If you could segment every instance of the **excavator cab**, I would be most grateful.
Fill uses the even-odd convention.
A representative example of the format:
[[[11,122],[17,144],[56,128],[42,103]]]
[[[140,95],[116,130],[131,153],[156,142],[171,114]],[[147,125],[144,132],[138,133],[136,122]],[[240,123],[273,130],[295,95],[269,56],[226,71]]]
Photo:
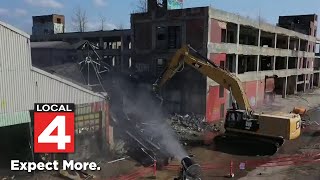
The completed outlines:
[[[259,128],[259,124],[257,120],[258,119],[254,119],[249,115],[248,115],[247,111],[243,110],[235,109],[229,109],[227,112],[224,127],[225,129],[229,128],[240,129],[251,131],[257,131]]]

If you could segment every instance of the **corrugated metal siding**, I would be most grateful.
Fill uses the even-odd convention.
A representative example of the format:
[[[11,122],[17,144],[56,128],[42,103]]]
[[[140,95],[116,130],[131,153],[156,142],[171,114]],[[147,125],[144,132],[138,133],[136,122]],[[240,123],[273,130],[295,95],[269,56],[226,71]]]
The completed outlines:
[[[31,118],[28,110],[23,112],[12,113],[0,114],[0,127],[10,126],[18,124],[28,123],[31,122]]]
[[[96,94],[86,89],[74,84],[64,80],[58,77],[36,68],[32,68],[32,83],[34,87],[35,93],[35,101],[41,103],[74,103],[78,104],[89,103],[95,102],[103,100],[103,97]]]
[[[9,29],[7,26],[0,22],[0,84],[1,82],[0,91],[0,101],[1,105],[0,109],[0,113],[8,112],[23,111],[31,109],[30,103],[24,103],[27,102],[32,102],[33,98],[30,94],[31,88],[28,83],[31,79],[31,75],[30,71],[31,67],[31,59],[30,44],[29,40],[26,35],[14,29]]]
[[[74,103],[78,104],[89,103],[103,100],[103,96],[102,96],[51,74],[36,68],[32,67],[31,58],[31,53],[29,36],[22,32],[0,21],[0,84],[1,82],[0,91],[0,113],[8,113],[32,110],[34,102],[45,103]]]

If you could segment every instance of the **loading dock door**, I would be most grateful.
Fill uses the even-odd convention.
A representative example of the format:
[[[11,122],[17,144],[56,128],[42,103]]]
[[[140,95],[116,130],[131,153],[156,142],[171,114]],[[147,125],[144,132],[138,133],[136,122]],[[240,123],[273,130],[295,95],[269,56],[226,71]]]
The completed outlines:
[[[102,148],[102,112],[100,111],[101,112],[96,112],[88,114],[78,115],[75,116],[75,147],[76,145],[75,153],[71,155],[70,153],[69,157],[70,159],[77,160],[84,160],[89,159],[92,155],[96,155],[100,153],[100,151]]]

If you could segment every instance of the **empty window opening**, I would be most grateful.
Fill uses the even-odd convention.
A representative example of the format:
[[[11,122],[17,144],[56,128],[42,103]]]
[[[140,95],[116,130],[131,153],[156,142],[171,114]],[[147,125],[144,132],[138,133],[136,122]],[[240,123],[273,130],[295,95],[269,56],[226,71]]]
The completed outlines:
[[[156,38],[157,36],[156,44],[156,48],[159,49],[167,49],[167,28],[165,27],[160,26],[156,28]]]
[[[159,49],[177,49],[181,48],[182,40],[181,30],[181,26],[170,26],[166,27],[162,26],[158,26],[156,29],[156,48]]]
[[[303,92],[304,90],[304,83],[300,84],[298,84],[297,87],[297,91],[299,92]]]
[[[286,57],[276,57],[276,61],[275,68],[277,70],[286,69]]]
[[[225,29],[221,29],[221,42],[225,42],[223,43],[227,42],[227,30]]]
[[[289,49],[294,51],[298,51],[298,48],[299,40],[295,38],[291,37],[290,40],[290,42]]]
[[[319,80],[320,74],[319,73],[315,73],[314,75],[313,82],[314,86],[319,87]]]
[[[299,82],[304,81],[304,75],[300,75],[299,74],[298,79]]]
[[[235,68],[236,64],[235,55],[228,54],[227,57],[226,63],[226,67],[228,70],[229,71],[234,73],[235,72]]]
[[[244,26],[240,26],[240,38],[239,43],[241,44],[248,45],[252,45],[257,46],[258,44],[258,33],[259,33],[258,29],[255,29],[250,27]]]
[[[223,98],[224,96],[224,88],[221,84],[219,87],[219,98]]]
[[[246,71],[248,72],[257,71],[257,58],[259,57],[255,56],[248,56],[247,61],[247,69]]]
[[[280,94],[280,95],[282,94],[285,87],[284,81],[285,83],[285,78],[275,78],[275,92],[276,94]]]
[[[263,47],[267,47],[274,48],[275,43],[274,39],[275,41],[275,34],[270,33],[263,31],[261,31],[261,35],[260,46]]]
[[[247,69],[246,65],[247,67],[246,62],[246,57],[244,56],[239,56],[238,63],[238,74],[242,74],[246,72],[246,67]]]
[[[313,68],[314,66],[314,70],[320,70],[320,59],[315,59],[314,61]]]
[[[297,64],[298,58],[294,57],[289,57],[288,65],[288,69],[296,69],[297,68]]]
[[[304,40],[301,40],[300,43],[300,51],[306,51],[308,46],[308,41]]]
[[[288,49],[288,36],[284,36],[279,34],[277,36],[277,48],[282,49]]]
[[[168,29],[168,49],[177,49],[181,47],[181,27],[179,26],[169,26]]]
[[[57,23],[60,24],[62,23],[61,18],[57,18]]]
[[[260,71],[272,70],[273,69],[272,58],[274,57],[271,57],[261,56],[260,63]]]
[[[302,68],[307,68],[307,58],[303,58],[303,63]]]
[[[229,43],[236,43],[237,39],[237,24],[231,23],[227,23],[226,38],[226,42]]]

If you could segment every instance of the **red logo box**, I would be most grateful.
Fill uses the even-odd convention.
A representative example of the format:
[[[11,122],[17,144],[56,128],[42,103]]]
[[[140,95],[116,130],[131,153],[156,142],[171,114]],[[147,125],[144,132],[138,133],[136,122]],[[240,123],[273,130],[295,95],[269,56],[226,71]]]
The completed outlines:
[[[74,110],[75,104],[35,104],[34,119],[34,153],[74,153],[74,136],[75,132],[74,123]]]

